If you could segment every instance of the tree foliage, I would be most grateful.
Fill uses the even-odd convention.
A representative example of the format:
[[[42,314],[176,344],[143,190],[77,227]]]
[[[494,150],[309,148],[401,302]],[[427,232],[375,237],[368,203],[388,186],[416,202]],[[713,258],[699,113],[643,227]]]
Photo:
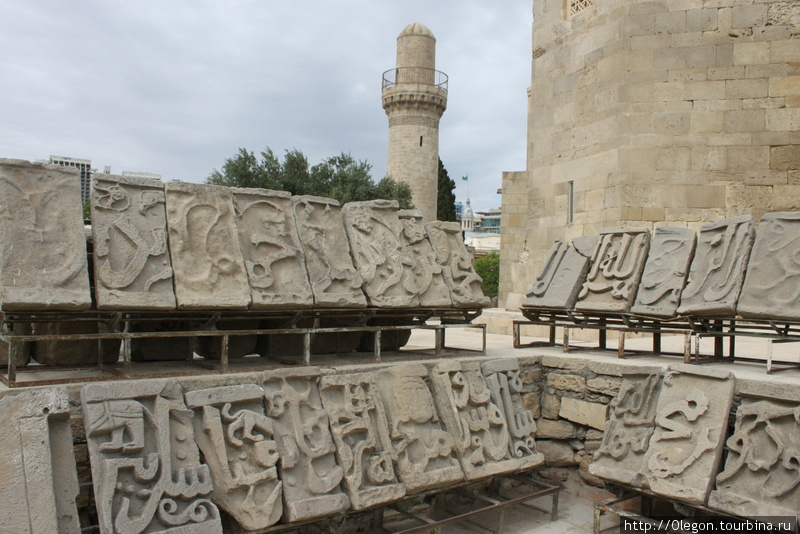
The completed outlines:
[[[483,279],[482,288],[484,294],[490,297],[494,297],[498,295],[499,273],[500,257],[498,253],[493,252],[485,256],[478,258],[474,261],[474,267],[477,274]]]
[[[206,183],[227,186],[260,188],[287,191],[294,195],[305,195],[310,194],[336,199],[342,204],[353,201],[363,201],[381,198],[397,200],[401,209],[411,208],[411,191],[409,185],[386,177],[376,184],[371,177],[371,165],[365,161],[356,161],[348,152],[328,158],[311,167],[303,152],[297,149],[287,150],[282,162],[268,146],[260,155],[260,159],[251,151],[241,148],[235,156],[226,159],[220,171],[215,169],[206,179]]]
[[[450,178],[440,158],[439,160],[438,177],[437,217],[437,219],[443,221],[456,221],[455,196],[454,192],[456,185],[453,179]]]

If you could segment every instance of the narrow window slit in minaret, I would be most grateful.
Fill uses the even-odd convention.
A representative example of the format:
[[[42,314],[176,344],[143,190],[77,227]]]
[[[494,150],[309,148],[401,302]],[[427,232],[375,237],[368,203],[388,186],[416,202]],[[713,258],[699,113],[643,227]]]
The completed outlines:
[[[420,136],[419,145],[421,148],[423,145],[423,136]]]

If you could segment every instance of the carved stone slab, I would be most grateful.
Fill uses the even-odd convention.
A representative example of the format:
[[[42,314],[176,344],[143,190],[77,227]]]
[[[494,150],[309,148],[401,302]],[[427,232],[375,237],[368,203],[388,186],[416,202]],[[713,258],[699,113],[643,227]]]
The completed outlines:
[[[413,271],[414,261],[401,239],[402,228],[397,214],[398,208],[398,201],[380,200],[348,203],[341,209],[354,263],[363,279],[363,288],[370,306],[392,308],[415,307],[419,306],[418,290]]]
[[[236,229],[232,194],[230,189],[225,187],[179,182],[165,182],[165,186],[170,252],[175,278],[175,291],[179,309],[213,308],[242,309],[250,305],[250,292]]]
[[[254,384],[242,384],[187,392],[185,396],[188,407],[195,409],[194,420],[194,436],[210,471],[213,484],[212,498],[214,502],[224,509],[246,530],[264,529],[276,523],[282,515],[282,484],[278,479],[277,465],[279,457],[273,434],[273,421],[265,416],[262,387]]]
[[[697,248],[691,266],[688,282],[682,294],[681,303],[678,309],[679,314],[735,316],[737,302],[740,294],[750,253],[755,235],[755,224],[752,216],[746,215],[727,219],[703,225],[699,234]]]
[[[696,243],[696,235],[694,231],[678,227],[657,227],[655,231],[636,297],[635,305],[630,309],[632,313],[656,317],[670,318],[675,316],[693,257]]]
[[[644,459],[655,427],[656,411],[663,377],[659,374],[628,374],[624,378],[617,396],[610,402],[611,414],[605,425],[602,444],[589,467],[589,474],[634,487],[642,488],[646,487],[646,479],[644,473]]]
[[[457,482],[465,478],[456,455],[454,436],[442,429],[432,394],[427,383],[428,369],[421,363],[410,363],[393,367],[379,373],[377,381],[386,409],[390,435],[395,455],[395,467],[400,481],[404,483],[408,494]]]
[[[573,245],[568,245],[558,238],[548,252],[543,268],[532,288],[528,291],[522,303],[523,307],[565,309],[572,309],[588,272],[591,254],[597,246],[598,236],[586,236],[573,240]]]
[[[162,181],[155,179],[127,177],[104,174],[95,174],[92,180],[91,203],[95,296],[98,309],[155,309],[160,310],[175,309],[176,303],[173,287],[173,274],[168,247],[165,199]]]
[[[476,273],[473,266],[473,258],[467,249],[463,241],[460,225],[454,222],[433,221],[425,224],[425,229],[437,258],[438,263],[442,266],[445,282],[450,289],[453,306],[459,308],[485,307],[489,305],[490,299],[483,294],[481,287],[482,279]]]
[[[740,516],[798,516],[800,509],[800,474],[797,447],[800,442],[800,404],[776,399],[761,399],[744,397],[737,410],[734,434],[727,440],[728,452],[724,470],[716,477],[716,489],[709,495],[709,507]]]
[[[267,371],[263,376],[267,415],[273,420],[274,434],[281,460],[279,468],[284,490],[284,522],[291,522],[311,519],[344,511],[350,507],[350,502],[340,486],[345,472],[336,461],[334,444],[329,425],[328,416],[322,406],[317,385],[319,370],[314,368]]]
[[[492,401],[490,392],[480,370],[480,364],[468,363],[462,369],[462,364],[455,360],[447,360],[436,364],[430,371],[430,377],[439,414],[445,430],[455,438],[457,453],[467,479],[471,480],[522,469],[522,461],[517,458],[512,458],[509,449],[509,431],[505,416],[500,408]]]
[[[109,384],[93,384],[85,386],[81,392],[84,422],[92,469],[92,477],[100,527],[103,533],[125,532],[138,533],[176,533],[222,534],[222,529],[218,510],[209,498],[213,488],[208,466],[200,463],[192,422],[193,414],[184,404],[182,388],[177,383],[164,380],[139,380]]]
[[[362,277],[354,267],[338,201],[326,198],[313,196],[292,197],[292,211],[301,244],[304,250],[308,275],[314,297],[314,307],[366,307],[366,299],[362,290]]]
[[[658,403],[654,430],[644,462],[644,469],[647,474],[649,487],[656,494],[693,504],[704,505],[720,465],[733,395],[735,380],[731,373],[712,369],[696,370],[687,365],[676,365],[665,375]]]
[[[83,229],[79,170],[18,160],[0,159],[0,307],[4,310],[77,310],[88,309],[91,305],[85,235]]]
[[[627,312],[633,303],[649,248],[650,232],[646,229],[604,229],[600,233],[598,242],[593,253],[586,279],[578,295],[575,309],[585,311],[610,312]]]
[[[262,189],[242,188],[232,188],[240,246],[243,254],[249,282],[253,308],[304,308],[313,306],[313,297],[306,270],[304,254],[297,233],[291,210],[289,193]]]
[[[800,292],[798,283],[800,272],[800,211],[768,213],[761,218],[747,270],[745,281],[737,308],[737,312],[744,317],[783,319],[795,321],[800,320]]]
[[[544,456],[536,451],[534,435],[537,429],[533,415],[529,410],[525,408],[521,397],[522,387],[519,364],[517,358],[504,358],[489,361],[482,364],[481,368],[491,394],[492,402],[499,407],[504,414],[507,422],[510,436],[509,443],[509,451],[512,458],[520,459],[523,469],[534,467],[543,463]]]
[[[420,211],[416,210],[399,210],[398,215],[402,225],[401,238],[413,261],[412,270],[417,288],[420,307],[452,307],[452,301],[449,288],[444,280],[443,269],[439,263],[425,232]]]
[[[397,480],[394,471],[395,458],[384,408],[371,373],[324,375],[319,382],[322,403],[328,415],[337,451],[337,457],[344,470],[344,487],[349,497],[353,509],[359,510],[375,505],[399,499],[405,495],[405,486]]]
[[[65,390],[56,388],[25,391],[16,395],[8,395],[0,399],[0,418],[3,422],[3,431],[0,435],[0,446],[3,452],[0,456],[0,502],[3,508],[3,518],[0,531],[5,534],[80,534],[80,528],[76,500],[79,491],[71,428],[69,422],[69,401]]]

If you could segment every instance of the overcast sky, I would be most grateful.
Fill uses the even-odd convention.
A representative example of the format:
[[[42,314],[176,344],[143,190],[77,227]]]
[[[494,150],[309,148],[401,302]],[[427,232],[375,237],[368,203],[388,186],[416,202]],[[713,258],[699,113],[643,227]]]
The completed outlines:
[[[388,121],[381,105],[381,73],[395,67],[396,37],[409,23],[422,22],[437,38],[437,68],[450,76],[448,106],[440,124],[440,156],[451,178],[456,179],[458,201],[470,196],[474,210],[500,207],[501,172],[525,170],[526,91],[530,83],[532,0],[358,0],[230,1],[2,0],[0,8],[0,157],[35,160],[57,155],[90,159],[97,170],[159,172],[164,180],[202,181],[241,147],[258,152],[269,145],[281,158],[286,149],[301,149],[312,165],[344,151],[373,165],[373,178],[380,179],[385,174]]]

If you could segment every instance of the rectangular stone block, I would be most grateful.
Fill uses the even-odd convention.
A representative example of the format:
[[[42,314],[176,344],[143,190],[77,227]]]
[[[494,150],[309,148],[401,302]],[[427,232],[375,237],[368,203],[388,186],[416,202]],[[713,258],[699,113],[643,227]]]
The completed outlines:
[[[646,229],[620,229],[601,229],[598,243],[593,253],[588,274],[577,299],[575,309],[583,311],[610,312],[627,312],[633,303],[647,256],[650,240],[650,232]]]
[[[397,308],[414,307],[420,306],[416,281],[412,269],[414,263],[401,238],[402,227],[397,213],[398,205],[397,201],[381,200],[348,203],[341,210],[354,264],[363,279],[362,287],[371,307]]]
[[[139,380],[135,381],[86,385],[81,392],[83,417],[92,470],[92,480],[101,532],[167,533],[188,532],[203,534],[222,534],[219,510],[209,498],[214,487],[208,465],[201,464],[192,422],[193,412],[185,406],[182,387],[177,383],[165,380]]]
[[[0,502],[4,508],[0,534],[77,534],[81,532],[76,504],[76,498],[79,491],[71,428],[69,422],[69,402],[66,389],[50,388],[22,392],[16,395],[8,394],[0,400],[0,417],[5,422],[0,440],[3,453],[0,457]]]
[[[278,369],[265,372],[262,378],[267,412],[273,423],[273,431],[281,460],[278,467],[283,486],[284,506],[284,522],[300,521],[332,514],[349,509],[351,502],[340,487],[345,472],[335,459],[336,450],[330,428],[328,416],[323,408],[317,384],[320,370],[314,368],[298,369]]]
[[[484,295],[481,288],[482,278],[476,274],[473,265],[473,259],[463,242],[460,225],[454,222],[433,221],[425,224],[425,229],[443,273],[445,281],[449,286],[454,308],[483,308],[489,305],[490,299]]]
[[[678,227],[656,227],[653,240],[639,285],[634,305],[631,309],[631,313],[649,316],[669,318],[675,317],[696,245],[696,235],[694,231]]]
[[[170,254],[174,271],[175,289],[178,307],[182,309],[246,309],[250,303],[250,291],[237,233],[232,194],[230,188],[218,186],[180,182],[165,182],[165,188]]]
[[[398,215],[402,225],[401,237],[413,264],[411,268],[418,294],[420,307],[452,307],[452,301],[449,288],[445,281],[442,267],[439,263],[424,229],[421,212],[417,210],[399,210]]]
[[[95,174],[92,180],[91,205],[95,297],[98,309],[141,309],[168,310],[177,307],[173,286],[173,271],[169,257],[164,187],[161,180],[100,174]]]
[[[0,159],[0,307],[4,310],[83,310],[91,307],[86,242],[83,227],[79,172],[75,169],[11,159]]]
[[[250,188],[232,188],[233,198],[239,242],[243,257],[250,289],[251,309],[307,308],[313,306],[313,297],[306,269],[304,252],[300,243],[291,209],[291,195],[287,192]]]
[[[800,212],[775,212],[766,214],[761,219],[747,269],[746,276],[737,308],[738,314],[744,317],[796,320],[800,320],[800,294],[797,276],[800,271]]]
[[[308,276],[314,298],[314,307],[365,307],[367,303],[362,288],[363,279],[354,267],[338,201],[326,198],[313,196],[292,197],[292,212],[300,241],[304,251]]]
[[[405,485],[397,480],[394,470],[395,455],[389,432],[389,427],[384,408],[372,373],[326,375],[320,378],[319,385],[322,404],[329,417],[331,429],[337,451],[337,457],[344,470],[343,484],[354,510],[358,510],[399,499],[406,494]]]
[[[590,258],[598,240],[598,236],[586,236],[574,239],[571,246],[558,239],[548,251],[542,271],[538,276],[533,286],[526,294],[526,299],[522,302],[523,307],[539,308],[572,309],[589,270]]]
[[[564,397],[561,402],[559,414],[559,417],[571,421],[600,430],[604,430],[608,412],[608,406],[567,397]]]
[[[755,224],[752,216],[746,215],[705,224],[701,228],[695,253],[691,266],[687,285],[684,289],[678,310],[678,314],[709,315],[734,315],[744,279],[746,267],[755,235]]]

